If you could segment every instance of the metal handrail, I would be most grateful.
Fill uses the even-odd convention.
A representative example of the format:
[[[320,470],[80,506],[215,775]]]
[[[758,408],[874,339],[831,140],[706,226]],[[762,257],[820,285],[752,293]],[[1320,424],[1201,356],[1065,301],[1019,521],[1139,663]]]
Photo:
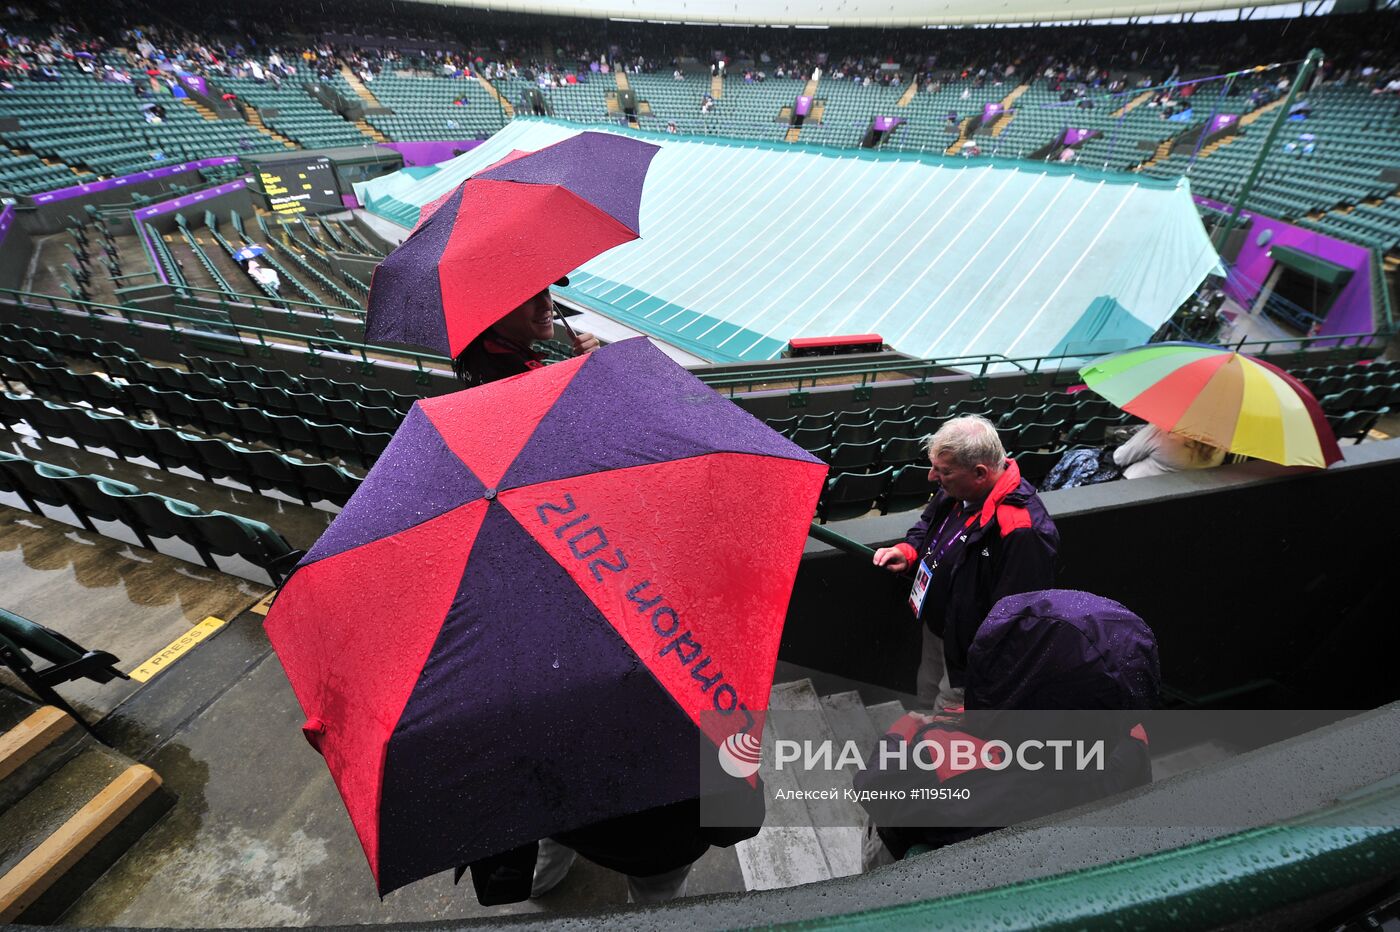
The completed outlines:
[[[185,285],[186,291],[216,295],[220,304],[237,303],[249,304],[256,308],[279,310],[298,309],[307,309],[319,312],[325,317],[330,318],[337,312],[343,312],[363,322],[365,310],[281,297],[274,299],[261,295],[228,292],[218,289],[189,285]]]
[[[712,388],[729,389],[732,396],[739,389],[767,382],[797,382],[797,390],[809,379],[840,377],[858,378],[862,386],[881,372],[906,372],[922,382],[941,373],[935,370],[962,369],[961,374],[984,378],[992,366],[1011,365],[1028,375],[1060,369],[1068,365],[1077,367],[1110,353],[1026,357],[1007,357],[991,354],[923,360],[906,359],[820,367],[751,369],[699,376]],[[1388,338],[1386,334],[1377,332],[1265,339],[1239,342],[1231,349],[1259,356],[1280,352],[1304,352],[1313,347],[1332,349],[1345,345],[1383,349]]]
[[[1373,294],[1373,307],[1378,308],[1384,323],[1384,331],[1388,334],[1395,334],[1395,327],[1391,297],[1384,270],[1385,264],[1385,253],[1377,247],[1372,247],[1371,251],[1372,257],[1371,269]]]
[[[850,365],[755,368],[734,372],[696,373],[701,380],[716,390],[727,390],[731,398],[744,389],[778,381],[797,384],[798,391],[809,378],[814,386],[819,378],[849,378],[864,386],[881,372],[904,372],[923,382],[952,368],[975,369],[973,377],[985,377],[992,365],[1010,365],[1027,375],[1063,368],[1069,359],[1076,366],[1106,354],[1008,357],[992,354],[924,360],[904,359],[873,361]],[[303,345],[310,354],[318,352],[313,344],[342,346],[349,355],[358,355],[368,365],[367,351],[413,360],[421,372],[425,362],[450,364],[450,357],[436,353],[357,342],[338,337],[315,336],[122,305],[114,305],[0,287],[0,296],[10,296],[21,303],[41,302],[57,313],[65,312],[60,302],[93,316],[120,317],[131,323],[133,313],[167,323],[173,331],[177,321],[206,331],[211,327],[253,336],[266,347],[266,336]],[[1254,341],[1242,340],[1231,348],[1261,356],[1277,351],[1301,354],[1313,346],[1332,350],[1342,346],[1383,349],[1388,338],[1387,333],[1368,333],[1269,339]]]
[[[172,332],[193,329],[203,332],[230,333],[242,342],[245,334],[255,338],[259,345],[270,353],[268,338],[302,347],[313,357],[319,352],[317,346],[340,347],[346,355],[357,356],[365,366],[373,365],[367,354],[373,352],[414,362],[419,372],[427,376],[425,363],[450,364],[450,358],[439,354],[365,343],[329,336],[312,336],[269,328],[238,324],[231,321],[215,320],[134,307],[0,288],[0,298],[13,298],[20,306],[55,314],[85,313],[92,318],[107,318],[131,324],[139,323],[138,318],[148,318],[147,323],[165,323]],[[194,327],[180,327],[176,324],[188,324]]]

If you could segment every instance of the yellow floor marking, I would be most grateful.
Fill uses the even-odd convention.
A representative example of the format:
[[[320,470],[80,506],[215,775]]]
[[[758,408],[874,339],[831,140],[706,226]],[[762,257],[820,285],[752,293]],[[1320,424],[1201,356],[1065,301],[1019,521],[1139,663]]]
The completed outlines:
[[[270,592],[261,600],[248,610],[259,615],[266,616],[270,610],[273,600],[276,596],[278,591],[274,589]]]
[[[224,620],[210,615],[183,634],[142,664],[130,672],[130,677],[139,682],[147,682],[178,659],[190,649],[226,624]]]

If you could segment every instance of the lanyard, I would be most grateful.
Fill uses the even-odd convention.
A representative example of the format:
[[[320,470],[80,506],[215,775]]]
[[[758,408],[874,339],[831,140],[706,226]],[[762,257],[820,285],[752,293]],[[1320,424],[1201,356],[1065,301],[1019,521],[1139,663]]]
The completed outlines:
[[[936,568],[953,544],[968,527],[976,520],[978,510],[974,509],[971,514],[961,528],[957,529],[953,533],[932,556],[930,568]],[[950,511],[941,525],[934,539],[935,543],[942,538],[943,533],[949,521],[953,518],[955,511]],[[960,504],[956,511],[960,513],[962,506]]]

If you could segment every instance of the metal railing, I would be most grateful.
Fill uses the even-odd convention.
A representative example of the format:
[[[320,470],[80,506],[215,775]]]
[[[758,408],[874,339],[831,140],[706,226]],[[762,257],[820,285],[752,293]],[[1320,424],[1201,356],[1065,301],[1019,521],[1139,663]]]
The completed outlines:
[[[327,347],[359,360],[362,367],[369,371],[376,364],[368,355],[373,353],[414,364],[420,384],[427,384],[429,364],[450,365],[451,359],[439,354],[365,343],[327,335],[313,336],[270,328],[238,324],[225,319],[214,320],[141,308],[0,288],[0,301],[9,300],[23,309],[60,316],[79,315],[134,327],[143,324],[163,325],[173,334],[231,338],[243,345],[255,345],[255,351],[264,357],[271,357],[273,344],[303,351],[310,358],[318,357]]]
[[[1093,354],[1065,354],[1049,356],[1011,357],[989,354],[923,360],[901,359],[821,366],[778,367],[730,370],[710,375],[700,374],[701,379],[717,390],[727,390],[730,395],[757,388],[766,383],[782,382],[800,391],[809,381],[813,388],[823,379],[846,378],[856,385],[867,385],[883,374],[902,373],[918,383],[952,374],[984,379],[998,366],[998,371],[1018,371],[1027,376],[1061,372],[1066,369],[1077,369],[1110,352]],[[1358,357],[1371,350],[1382,351],[1390,338],[1387,332],[1372,333],[1252,340],[1242,340],[1230,347],[1236,351],[1258,356],[1293,354],[1300,365],[1309,350],[1333,350],[1349,346]]]
[[[901,374],[918,384],[949,375],[971,376],[976,382],[1003,371],[1018,372],[1030,379],[1043,374],[1060,377],[1051,384],[1070,384],[1079,380],[1073,375],[1082,366],[1109,353],[1016,357],[988,354],[922,360],[905,358],[845,364],[840,362],[794,366],[782,363],[696,374],[706,385],[732,396],[778,382],[787,389],[801,391],[804,386],[816,387],[821,380],[842,379],[845,386],[867,386],[884,374]],[[450,365],[450,358],[441,354],[365,343],[327,335],[312,336],[276,329],[153,310],[131,305],[114,305],[74,298],[0,288],[0,296],[14,299],[19,305],[59,313],[82,313],[92,317],[119,318],[132,325],[140,318],[165,325],[172,331],[192,330],[238,337],[249,336],[270,356],[269,342],[295,345],[314,358],[320,346],[342,347],[345,354],[359,357],[364,365],[372,366],[368,352],[412,361],[426,380],[426,363]],[[1370,351],[1381,352],[1390,338],[1387,332],[1254,340],[1242,340],[1230,348],[1256,356],[1293,355],[1295,366],[1305,363],[1309,350],[1336,351],[1349,348],[1350,358],[1361,358]],[[196,288],[191,290],[220,296],[210,309],[224,313],[235,303],[289,314],[291,305],[313,309],[332,320],[340,308],[250,295],[230,296],[212,289]]]

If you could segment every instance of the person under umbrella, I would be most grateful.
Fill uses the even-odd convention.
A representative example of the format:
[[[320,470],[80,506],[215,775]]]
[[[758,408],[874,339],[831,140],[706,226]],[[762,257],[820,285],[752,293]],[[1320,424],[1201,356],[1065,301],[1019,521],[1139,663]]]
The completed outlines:
[[[453,360],[454,374],[468,387],[473,387],[533,370],[544,365],[544,355],[531,348],[532,342],[554,340],[554,320],[557,312],[550,290],[546,287],[476,337]],[[569,330],[574,355],[582,355],[600,347],[599,341],[592,333]],[[555,283],[566,287],[569,281],[566,276]]]
[[[1075,590],[1046,590],[1007,596],[998,602],[979,629],[968,653],[966,707],[931,716],[909,713],[892,725],[882,740],[883,750],[868,757],[878,765],[857,775],[856,787],[867,790],[911,789],[928,786],[967,789],[966,803],[865,803],[876,830],[866,840],[865,860],[868,868],[905,856],[916,846],[936,848],[1150,783],[1153,774],[1141,715],[1161,705],[1161,673],[1156,636],[1142,619],[1115,600]],[[933,771],[885,767],[897,745],[916,746],[923,742],[946,747],[953,738],[980,744],[996,739],[1015,747],[1025,738],[1043,739],[1068,735],[1104,742],[1103,769],[987,767],[978,765],[942,766]]]
[[[549,838],[643,882],[630,885],[637,901],[679,894],[690,863],[712,844],[728,844],[756,831],[758,821],[727,805],[731,792],[753,801],[756,784],[725,767],[725,748],[742,738],[759,743],[783,621],[826,466],[710,389],[643,338],[622,341],[531,374],[417,402],[359,489],[285,582],[266,620],[266,630],[308,720],[302,729],[332,773],[382,895],[417,879],[466,864],[483,904],[521,900],[533,891],[539,838]],[[710,825],[741,826],[729,833],[701,827],[693,800],[727,803]],[[761,550],[766,558],[757,568],[734,554]],[[557,861],[542,883],[567,871],[568,850]]]
[[[408,238],[376,267],[371,281],[366,320],[366,339],[414,345],[453,357],[458,376],[471,387],[538,368],[541,359],[529,349],[531,341],[554,338],[550,285],[567,283],[566,274],[599,254],[640,237],[640,203],[648,168],[660,148],[637,140],[600,132],[583,132],[535,152],[514,152],[481,170],[444,196],[421,207],[419,221]],[[571,333],[576,352],[597,347],[596,337]]]

